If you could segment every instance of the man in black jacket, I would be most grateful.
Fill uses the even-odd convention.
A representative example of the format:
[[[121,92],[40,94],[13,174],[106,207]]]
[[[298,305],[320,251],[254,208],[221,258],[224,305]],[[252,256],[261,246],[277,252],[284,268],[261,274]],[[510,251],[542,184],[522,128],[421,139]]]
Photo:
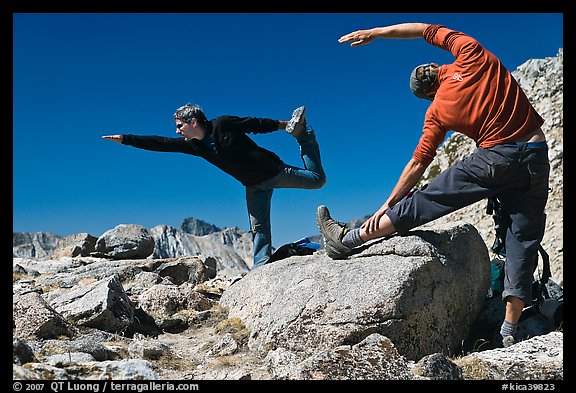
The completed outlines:
[[[269,259],[272,252],[272,245],[270,215],[271,197],[275,188],[320,189],[326,184],[326,177],[321,163],[319,147],[316,140],[314,131],[307,125],[304,106],[295,109],[290,120],[276,120],[268,118],[220,116],[209,121],[200,107],[194,104],[186,104],[176,110],[173,116],[176,124],[176,133],[183,137],[175,138],[159,136],[140,136],[131,134],[102,136],[102,138],[138,148],[155,151],[185,153],[203,158],[241,182],[246,188],[246,199],[254,245],[254,259],[252,269],[264,265]],[[274,153],[257,145],[247,134],[269,133],[278,130],[284,130],[296,138],[299,145],[304,169],[286,164]]]

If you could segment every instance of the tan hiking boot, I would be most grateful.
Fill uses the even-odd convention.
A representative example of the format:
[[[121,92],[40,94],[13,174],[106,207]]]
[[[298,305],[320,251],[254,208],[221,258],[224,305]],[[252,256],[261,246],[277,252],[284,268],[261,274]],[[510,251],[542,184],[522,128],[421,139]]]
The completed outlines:
[[[349,230],[346,225],[333,220],[327,207],[322,205],[317,208],[317,221],[318,227],[324,238],[325,249],[328,256],[333,259],[345,259],[351,254],[352,249],[342,244],[342,239]]]

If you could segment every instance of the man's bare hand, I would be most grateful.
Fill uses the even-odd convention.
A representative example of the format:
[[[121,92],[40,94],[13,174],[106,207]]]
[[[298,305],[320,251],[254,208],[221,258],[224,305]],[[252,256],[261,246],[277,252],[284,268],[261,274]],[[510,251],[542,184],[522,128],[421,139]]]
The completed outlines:
[[[430,25],[423,23],[403,23],[399,24],[381,27],[375,27],[371,29],[358,30],[347,34],[341,37],[337,42],[342,43],[351,42],[351,46],[353,47],[367,44],[378,38],[395,38],[399,39],[422,38],[424,30]]]
[[[106,135],[101,137],[104,139],[105,139],[118,143],[122,143],[123,139],[123,136],[121,135]]]
[[[339,38],[338,42],[341,43],[351,42],[351,47],[368,44],[374,39],[373,30],[358,30],[345,35]]]
[[[366,222],[361,225],[361,227],[368,235],[372,235],[380,229],[380,219],[384,216],[385,212],[388,208],[388,204],[384,204],[380,209],[369,218]]]

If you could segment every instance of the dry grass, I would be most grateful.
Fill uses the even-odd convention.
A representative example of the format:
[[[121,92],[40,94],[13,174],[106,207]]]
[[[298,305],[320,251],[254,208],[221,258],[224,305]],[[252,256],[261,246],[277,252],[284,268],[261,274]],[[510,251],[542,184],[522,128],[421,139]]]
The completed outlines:
[[[210,309],[210,315],[207,321],[208,325],[212,326],[216,325],[225,320],[228,316],[228,309],[220,304],[216,304],[215,306]]]
[[[161,369],[166,369],[176,371],[185,371],[194,370],[200,363],[199,361],[195,360],[186,359],[176,355],[169,353],[171,354],[163,354],[159,359],[150,361],[156,366]]]
[[[483,380],[490,379],[490,375],[485,364],[480,360],[475,358],[469,359],[458,358],[453,360],[454,363],[461,368],[463,377],[466,380]]]
[[[17,273],[13,272],[13,284],[18,281],[22,279],[31,279],[32,277],[30,275],[21,273]]]
[[[218,323],[215,327],[216,333],[220,334],[231,333],[235,341],[241,346],[247,343],[249,336],[249,331],[241,320],[240,318],[230,318],[222,321]]]

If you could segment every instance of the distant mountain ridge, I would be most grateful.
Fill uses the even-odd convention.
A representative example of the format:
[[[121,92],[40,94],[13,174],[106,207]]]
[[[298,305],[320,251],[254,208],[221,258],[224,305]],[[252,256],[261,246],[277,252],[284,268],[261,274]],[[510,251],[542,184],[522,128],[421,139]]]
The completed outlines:
[[[189,234],[196,236],[202,236],[221,231],[222,229],[217,227],[214,225],[198,219],[194,218],[185,218],[180,226],[181,230]]]
[[[229,275],[241,274],[247,272],[252,265],[252,240],[250,235],[237,227],[232,227],[223,229],[199,219],[190,217],[184,219],[178,228],[165,225],[158,225],[147,230],[155,241],[155,248],[151,258],[175,258],[183,256],[194,256],[199,255],[216,258],[218,270]],[[50,259],[53,255],[55,250],[76,235],[64,236],[46,232],[13,232],[13,257],[39,259]]]

